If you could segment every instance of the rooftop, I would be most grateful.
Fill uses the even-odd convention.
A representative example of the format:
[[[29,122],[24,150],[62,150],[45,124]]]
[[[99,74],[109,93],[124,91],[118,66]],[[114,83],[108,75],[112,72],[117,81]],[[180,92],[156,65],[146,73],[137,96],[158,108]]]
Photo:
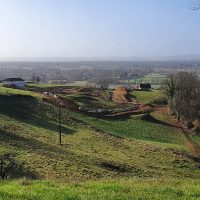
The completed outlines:
[[[4,80],[2,81],[25,81],[23,79],[19,78],[8,78]]]

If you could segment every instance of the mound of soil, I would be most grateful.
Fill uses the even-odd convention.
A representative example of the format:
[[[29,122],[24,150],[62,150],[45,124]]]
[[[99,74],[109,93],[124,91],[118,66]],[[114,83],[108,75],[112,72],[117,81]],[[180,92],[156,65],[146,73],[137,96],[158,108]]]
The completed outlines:
[[[43,102],[49,103],[55,105],[53,106],[58,106],[59,104],[64,108],[74,111],[78,110],[78,106],[72,101],[64,98],[57,95],[57,98],[56,98],[49,96],[45,96],[45,98],[43,98]]]
[[[80,87],[79,92],[89,92],[89,93],[93,92],[93,88],[89,88],[83,87],[85,88],[81,88]]]
[[[118,87],[113,91],[112,100],[117,103],[126,103],[130,101],[128,97],[128,89],[126,87],[120,86]]]

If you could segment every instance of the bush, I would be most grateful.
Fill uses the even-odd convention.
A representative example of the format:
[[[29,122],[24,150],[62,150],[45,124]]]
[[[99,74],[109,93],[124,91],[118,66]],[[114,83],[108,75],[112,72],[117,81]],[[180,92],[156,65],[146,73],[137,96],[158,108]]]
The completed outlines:
[[[161,105],[167,105],[168,103],[167,97],[166,96],[162,96],[157,98],[151,102],[152,104]]]

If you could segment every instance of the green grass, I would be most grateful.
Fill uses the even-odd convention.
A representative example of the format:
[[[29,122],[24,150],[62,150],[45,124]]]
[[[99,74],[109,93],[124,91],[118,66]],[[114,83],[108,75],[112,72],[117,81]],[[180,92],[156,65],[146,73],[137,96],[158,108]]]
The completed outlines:
[[[6,87],[0,86],[0,95],[5,95],[9,96],[16,95],[23,95],[30,96],[38,98],[41,98],[41,95],[37,93],[32,92],[20,89],[15,89]]]
[[[29,87],[42,88],[55,87],[66,86],[66,84],[55,84],[41,83],[31,83],[26,85]]]
[[[132,199],[137,200],[163,200],[161,199],[170,200],[195,200],[200,198],[200,185],[199,181],[195,181],[190,179],[182,180],[142,180],[133,179],[129,180],[104,181],[98,182],[87,182],[83,184],[67,184],[39,181],[30,181],[24,180],[8,182],[0,182],[0,199],[5,200],[10,200],[14,199],[19,200],[48,200],[62,200],[66,199],[75,200],[88,200],[92,199],[97,200],[128,200]]]
[[[200,136],[198,135],[192,135],[190,136],[193,141],[199,145],[200,145]]]
[[[162,75],[158,73],[151,73],[149,74],[148,74],[145,76],[141,78],[137,78],[135,79],[129,80],[130,82],[136,84],[145,83],[149,83],[155,85],[162,85],[163,81],[167,78],[166,77],[165,75]]]
[[[72,122],[66,123],[63,127],[63,134],[62,139],[63,145],[58,145],[58,134],[57,127],[54,122],[44,120],[37,123],[34,121],[19,120],[2,115],[0,117],[0,148],[0,152],[14,152],[18,161],[22,163],[24,168],[36,174],[38,178],[54,180],[73,181],[81,181],[89,179],[109,179],[123,177],[169,177],[173,176],[180,177],[200,177],[200,174],[196,163],[184,153],[185,149],[177,148],[173,146],[155,144],[116,138],[108,135],[95,132],[76,124],[72,126]]]
[[[183,177],[187,176],[199,178],[200,174],[196,165],[185,153],[185,149],[174,150],[170,147],[136,141],[131,141],[113,137],[105,134],[96,133],[85,128],[78,128],[76,124],[72,127],[71,123],[64,125],[62,140],[63,146],[58,145],[58,132],[53,122],[48,121],[48,123],[44,121],[36,124],[31,121],[20,121],[1,115],[0,120],[1,127],[0,130],[0,152],[14,152],[20,163],[23,163],[23,167],[36,174],[38,178],[54,180],[75,181],[81,181],[89,179],[100,179],[105,178],[110,179],[120,177],[172,177],[170,176]],[[181,159],[178,155],[183,153]],[[179,165],[183,167],[175,168]]]
[[[119,105],[111,101],[107,101],[106,99],[97,97],[87,94],[79,94],[81,93],[77,94],[69,95],[65,96],[66,98],[71,100],[80,106],[84,106],[83,107],[88,109],[105,108],[109,109],[114,108],[118,108],[119,106]]]
[[[160,90],[157,90],[153,91],[133,91],[131,94],[135,96],[137,100],[141,103],[149,103],[151,102],[160,96],[162,96],[162,91]]]
[[[178,144],[182,145],[184,140],[183,136],[182,135],[179,130],[173,128],[166,125],[163,125],[162,122],[157,121],[155,122],[148,121],[148,119],[138,118],[139,117],[134,118],[134,117],[127,119],[128,118],[111,120],[94,118],[94,117],[85,116],[78,114],[74,114],[74,117],[75,116],[87,123],[91,126],[98,130],[118,136],[130,139],[136,139],[149,141],[153,141],[167,143]]]
[[[71,86],[76,86],[79,87],[77,86],[84,87],[88,84],[88,81],[75,81],[71,83],[67,83],[66,85]]]
[[[53,87],[68,86],[86,86],[87,82],[88,81],[75,81],[71,83],[62,84],[44,83],[32,83],[26,85],[30,87],[43,88]]]

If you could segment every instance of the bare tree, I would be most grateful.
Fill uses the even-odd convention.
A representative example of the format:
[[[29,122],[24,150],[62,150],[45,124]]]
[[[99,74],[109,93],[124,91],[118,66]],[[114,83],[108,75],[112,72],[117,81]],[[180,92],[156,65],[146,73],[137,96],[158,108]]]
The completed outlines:
[[[168,98],[168,103],[171,110],[173,113],[174,108],[174,104],[175,88],[175,76],[176,75],[173,74],[169,75],[168,79],[165,79],[167,80],[163,83],[165,84],[164,91],[166,95]]]
[[[197,2],[193,2],[193,5],[192,10],[200,10],[200,1],[195,1]]]
[[[168,98],[168,100],[169,106],[173,114],[177,116],[178,121],[182,121],[188,127],[192,127],[195,120],[197,121],[196,125],[199,126],[200,125],[199,120],[200,122],[200,81],[196,75],[192,73],[184,72],[180,72],[175,75],[171,75],[166,82],[165,87],[165,92]],[[197,129],[195,130],[199,130],[198,126]]]

